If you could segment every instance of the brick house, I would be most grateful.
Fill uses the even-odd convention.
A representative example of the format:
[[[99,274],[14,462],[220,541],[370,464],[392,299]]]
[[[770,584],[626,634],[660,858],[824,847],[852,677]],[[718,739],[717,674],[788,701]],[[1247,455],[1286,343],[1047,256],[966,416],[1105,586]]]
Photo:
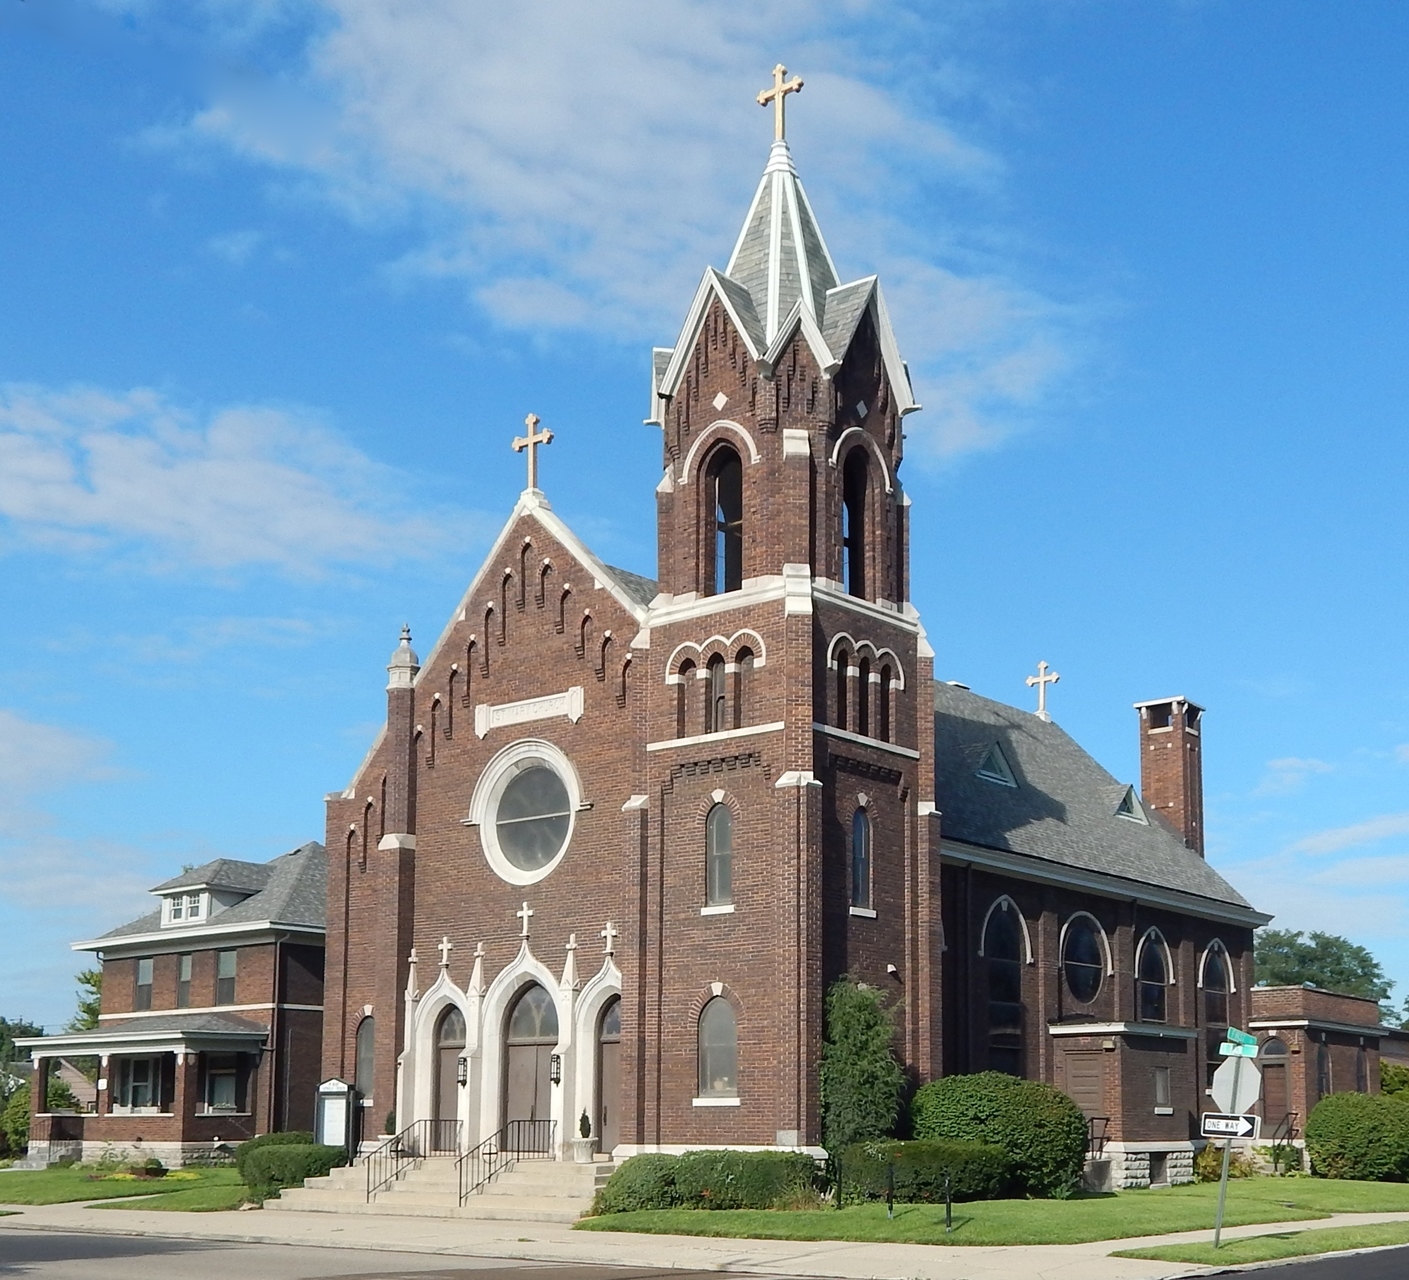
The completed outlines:
[[[429,1119],[446,1147],[464,1149],[519,1121],[559,1153],[585,1113],[602,1149],[618,1154],[712,1146],[821,1149],[817,1067],[825,987],[843,972],[895,995],[898,1050],[915,1081],[990,1067],[1057,1083],[1106,1126],[1119,1180],[1128,1186],[1186,1178],[1208,1075],[1226,1024],[1246,1022],[1256,912],[1203,858],[1200,709],[1183,697],[1139,704],[1142,791],[1114,779],[1052,721],[934,680],[936,638],[910,603],[909,500],[900,481],[905,416],[918,410],[877,278],[840,281],[784,141],[778,139],[725,270],[706,270],[675,346],[653,352],[648,422],[662,432],[657,581],[605,565],[557,515],[535,480],[536,418],[529,421],[530,483],[422,664],[406,631],[389,664],[386,724],[347,787],[328,796],[329,956],[322,1072],[357,1086],[367,1135]]]
[[[67,1156],[92,1159],[104,1152],[155,1156],[172,1167],[269,1130],[310,1128],[321,1054],[326,860],[323,846],[312,842],[265,864],[219,858],[154,887],[157,909],[94,940],[73,943],[74,949],[98,954],[104,976],[99,1026],[91,1031],[17,1040],[34,1061],[29,1159],[38,1165]],[[94,1110],[86,1113],[48,1113],[46,1104],[48,1075],[65,1057],[98,1057],[99,1073]]]

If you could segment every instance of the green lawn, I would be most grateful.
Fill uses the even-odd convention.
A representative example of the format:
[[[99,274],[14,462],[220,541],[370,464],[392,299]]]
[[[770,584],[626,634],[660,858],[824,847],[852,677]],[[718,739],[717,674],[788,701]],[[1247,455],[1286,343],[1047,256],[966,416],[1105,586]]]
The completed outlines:
[[[1225,1266],[1299,1257],[1344,1250],[1409,1243],[1409,1223],[1382,1223],[1358,1226],[1272,1234],[1225,1241],[1216,1252],[1211,1243],[1174,1245],[1116,1252],[1115,1256]]]
[[[98,1206],[105,1210],[156,1210],[205,1212],[235,1209],[249,1197],[248,1188],[242,1183],[234,1170],[212,1170],[204,1172],[225,1177],[205,1177],[197,1183],[173,1183],[170,1188],[156,1195],[144,1196],[140,1199],[120,1201]]]
[[[107,1175],[93,1169],[75,1166],[37,1171],[0,1172],[0,1205],[40,1205],[135,1196],[148,1197],[158,1195],[163,1199],[209,1188],[227,1188],[240,1184],[238,1174],[231,1168],[174,1171],[165,1178],[153,1180]]]
[[[945,1236],[943,1206],[896,1205],[894,1221],[887,1220],[885,1205],[871,1204],[803,1211],[741,1210],[665,1210],[601,1216],[578,1222],[577,1229],[727,1237],[971,1245],[1077,1243],[1212,1228],[1216,1207],[1217,1185],[1199,1183],[1191,1186],[1077,1198],[1070,1200],[1006,1200],[975,1202],[954,1206],[954,1234]],[[1304,1179],[1254,1178],[1230,1184],[1225,1222],[1227,1226],[1317,1219],[1338,1212],[1409,1211],[1409,1185]]]

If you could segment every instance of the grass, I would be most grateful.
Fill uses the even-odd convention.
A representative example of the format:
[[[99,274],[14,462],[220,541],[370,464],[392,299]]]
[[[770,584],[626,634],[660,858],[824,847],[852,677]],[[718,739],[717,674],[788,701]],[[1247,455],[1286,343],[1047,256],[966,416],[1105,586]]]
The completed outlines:
[[[1114,1256],[1133,1258],[1227,1266],[1308,1256],[1338,1251],[1409,1243],[1409,1223],[1381,1223],[1367,1225],[1261,1235],[1225,1241],[1222,1247],[1215,1251],[1211,1243],[1172,1245],[1117,1252]]]
[[[235,1169],[176,1170],[158,1180],[144,1179],[78,1166],[37,1171],[6,1172],[0,1175],[0,1204],[32,1206],[137,1196],[143,1197],[143,1204],[151,1204],[151,1198],[168,1198],[210,1188],[239,1185],[239,1177]]]
[[[159,1194],[144,1196],[139,1199],[120,1201],[97,1206],[105,1210],[119,1210],[209,1212],[235,1209],[249,1197],[249,1189],[242,1183],[234,1170],[211,1170],[206,1172],[224,1177],[204,1177],[198,1184],[178,1185]]]
[[[746,1238],[975,1245],[1079,1243],[1212,1228],[1216,1208],[1217,1184],[1196,1185],[1058,1200],[1002,1200],[967,1203],[954,1206],[954,1232],[945,1235],[943,1205],[896,1205],[894,1220],[887,1220],[885,1205],[872,1203],[807,1211],[763,1210],[664,1210],[608,1215],[579,1221],[577,1229]],[[1340,1212],[1409,1212],[1409,1185],[1296,1178],[1255,1178],[1229,1185],[1226,1226],[1312,1220]]]

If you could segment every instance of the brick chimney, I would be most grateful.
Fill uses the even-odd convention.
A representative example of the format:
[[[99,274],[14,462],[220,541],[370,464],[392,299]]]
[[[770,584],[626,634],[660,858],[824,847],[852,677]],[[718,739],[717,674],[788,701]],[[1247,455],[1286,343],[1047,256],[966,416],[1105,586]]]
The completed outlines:
[[[1161,815],[1181,835],[1186,846],[1203,856],[1205,851],[1203,811],[1201,741],[1202,708],[1182,696],[1135,703],[1140,716],[1141,791],[1145,806]]]

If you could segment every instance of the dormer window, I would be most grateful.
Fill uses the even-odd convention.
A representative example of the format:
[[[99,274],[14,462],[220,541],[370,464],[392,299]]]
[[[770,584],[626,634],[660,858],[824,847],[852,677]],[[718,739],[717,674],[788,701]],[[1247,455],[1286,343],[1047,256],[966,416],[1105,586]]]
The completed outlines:
[[[182,924],[196,922],[204,919],[207,914],[207,896],[203,891],[170,895],[165,899],[166,909],[166,924]]]
[[[1017,786],[1016,778],[1000,746],[995,742],[985,754],[976,772],[976,776],[990,782],[1011,787]]]
[[[1115,816],[1144,825],[1148,825],[1148,820],[1134,788],[1130,786],[1126,790],[1115,811]]]

